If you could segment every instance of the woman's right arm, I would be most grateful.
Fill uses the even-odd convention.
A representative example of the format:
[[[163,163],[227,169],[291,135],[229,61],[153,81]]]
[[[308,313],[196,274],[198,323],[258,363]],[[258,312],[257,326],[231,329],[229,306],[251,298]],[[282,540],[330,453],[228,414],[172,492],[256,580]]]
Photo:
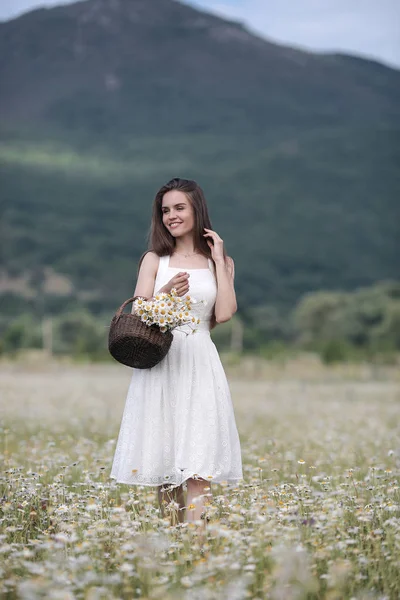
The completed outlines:
[[[143,258],[140,268],[134,293],[134,296],[141,296],[145,298],[151,298],[153,294],[155,281],[157,273],[159,262],[160,259],[156,253],[149,251]],[[132,306],[132,313],[133,311],[133,304]]]

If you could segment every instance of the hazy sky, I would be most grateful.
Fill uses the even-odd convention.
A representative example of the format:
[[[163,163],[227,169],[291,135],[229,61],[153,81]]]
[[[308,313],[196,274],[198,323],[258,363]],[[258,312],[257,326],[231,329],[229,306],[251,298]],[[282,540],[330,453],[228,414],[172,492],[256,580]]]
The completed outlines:
[[[186,0],[187,2],[204,9],[246,23],[249,29],[272,40],[315,50],[336,50],[374,58],[400,68],[400,0],[209,0]],[[0,20],[6,20],[38,6],[47,6],[70,3],[72,0],[0,0]]]

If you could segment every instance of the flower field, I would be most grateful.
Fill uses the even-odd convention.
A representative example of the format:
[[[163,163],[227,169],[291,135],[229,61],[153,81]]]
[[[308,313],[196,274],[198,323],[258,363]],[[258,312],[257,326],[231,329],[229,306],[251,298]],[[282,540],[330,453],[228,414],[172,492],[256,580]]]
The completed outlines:
[[[400,595],[400,384],[395,372],[377,373],[366,368],[344,373],[328,369],[308,375],[302,368],[247,377],[238,369],[228,373],[242,447],[244,479],[238,486],[210,483],[205,531],[204,521],[171,526],[169,516],[160,517],[156,488],[121,485],[108,478],[131,371],[119,365],[74,366],[50,363],[46,366],[24,367],[14,364],[0,366],[1,423],[0,536],[0,597],[5,599],[104,600],[139,598],[167,600],[259,599],[285,600],[398,599]]]

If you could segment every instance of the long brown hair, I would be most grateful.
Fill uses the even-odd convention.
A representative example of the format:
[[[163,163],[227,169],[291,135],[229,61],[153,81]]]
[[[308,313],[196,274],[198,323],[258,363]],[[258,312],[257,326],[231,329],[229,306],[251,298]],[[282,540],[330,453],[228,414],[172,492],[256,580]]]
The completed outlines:
[[[175,249],[175,239],[163,224],[162,216],[162,202],[164,194],[172,190],[180,191],[184,193],[193,207],[194,217],[194,233],[193,237],[194,249],[206,257],[212,259],[211,250],[204,236],[204,228],[212,229],[211,221],[209,217],[207,205],[204,193],[202,189],[196,181],[192,180],[177,178],[173,178],[160,188],[155,197],[153,205],[151,224],[147,240],[148,244],[148,249],[144,252],[139,261],[138,270],[139,271],[143,259],[147,252],[152,251],[159,256],[172,255]],[[211,327],[215,327],[216,323],[214,311],[211,321]],[[224,247],[224,258],[226,262],[227,257],[226,252]]]

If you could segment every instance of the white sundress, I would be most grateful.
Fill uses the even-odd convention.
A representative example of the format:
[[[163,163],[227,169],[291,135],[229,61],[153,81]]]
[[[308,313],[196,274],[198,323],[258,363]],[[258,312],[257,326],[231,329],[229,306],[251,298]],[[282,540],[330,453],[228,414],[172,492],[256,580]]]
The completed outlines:
[[[163,360],[151,369],[133,369],[132,377],[127,396],[110,476],[120,483],[157,486],[167,484],[178,486],[191,477],[200,477],[214,483],[225,481],[231,484],[243,479],[240,442],[228,382],[216,347],[210,336],[210,320],[217,295],[217,286],[213,262],[209,258],[209,269],[189,269],[169,266],[169,256],[164,256],[160,258],[154,289],[154,294],[179,271],[189,271],[189,294],[198,301],[203,300],[205,304],[193,304],[193,313],[202,320],[195,333],[186,325],[173,330],[173,339],[169,352]]]

